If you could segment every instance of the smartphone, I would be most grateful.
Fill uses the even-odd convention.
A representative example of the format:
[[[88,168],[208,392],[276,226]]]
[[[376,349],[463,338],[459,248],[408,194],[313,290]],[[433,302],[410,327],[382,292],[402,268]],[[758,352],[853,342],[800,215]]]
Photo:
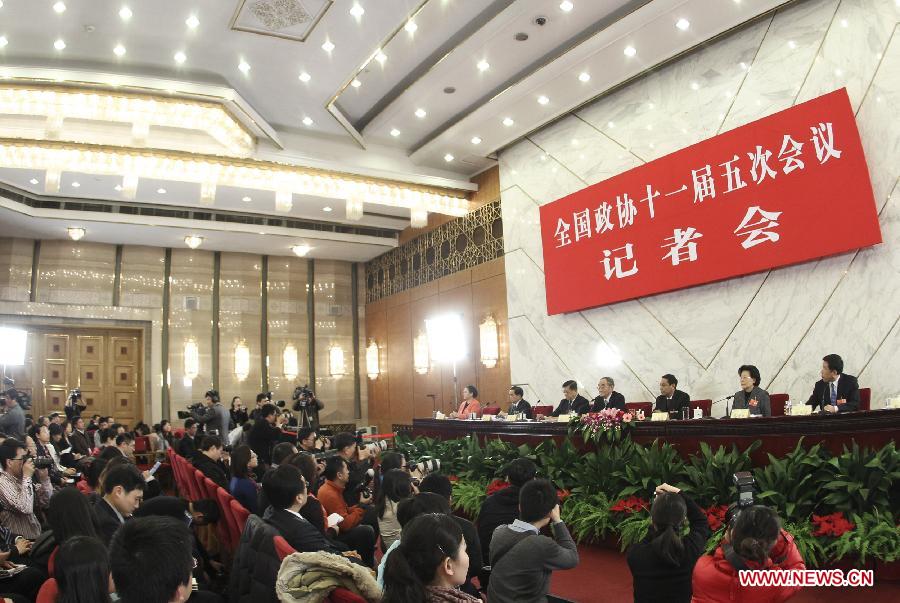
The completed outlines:
[[[161,461],[157,461],[149,471],[150,476],[155,474],[155,473],[161,465]]]

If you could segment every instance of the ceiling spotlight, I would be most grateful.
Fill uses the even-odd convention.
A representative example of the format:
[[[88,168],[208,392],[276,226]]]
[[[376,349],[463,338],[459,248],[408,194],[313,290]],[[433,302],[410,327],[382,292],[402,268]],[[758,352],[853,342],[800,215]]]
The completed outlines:
[[[445,153],[444,160],[449,163],[453,161],[454,160],[454,156],[452,154],[448,153],[446,155]]]
[[[415,32],[416,31],[418,27],[416,23],[412,20],[408,21],[404,27],[405,31],[406,31],[411,34]]]
[[[507,127],[514,125],[514,121],[511,117],[506,117],[502,120],[502,124]]]
[[[296,245],[291,247],[292,252],[299,257],[303,257],[307,255],[311,249],[310,245],[304,244]]]
[[[361,81],[355,78],[351,81],[350,85],[355,88],[359,88],[361,85]]]
[[[247,75],[251,69],[251,67],[246,61],[242,60],[241,60],[238,66],[238,69],[245,75]]]
[[[67,232],[68,236],[74,241],[78,241],[83,238],[86,233],[85,229],[80,227],[68,227]]]
[[[157,191],[158,194],[166,194],[167,192],[168,191],[164,188],[158,188]]]
[[[196,15],[191,14],[186,20],[185,23],[190,29],[196,29],[199,25],[199,20]]]
[[[184,238],[185,244],[191,249],[197,249],[201,245],[203,241],[203,237],[196,235],[189,235]]]
[[[7,40],[6,36],[0,36],[0,48],[1,48],[5,47],[8,43],[8,38]]]
[[[679,30],[686,31],[690,26],[690,22],[686,19],[682,18],[677,21],[675,25]]]
[[[574,4],[570,1],[566,0],[562,2],[561,2],[559,6],[560,10],[564,12],[569,12],[574,9]]]
[[[490,68],[490,66],[488,62],[484,60],[483,60],[478,63],[477,62],[477,67],[480,71],[484,72]]]
[[[475,136],[471,138],[471,144],[476,145],[480,144],[482,141],[481,137]]]
[[[542,95],[537,98],[537,102],[542,105],[547,105],[549,102],[549,98],[546,96]]]
[[[113,51],[115,55],[120,57],[125,55],[126,54],[126,50],[124,46],[120,44],[119,44],[114,47]]]
[[[32,178],[29,182],[33,185],[37,185],[39,182],[36,178]]]
[[[133,16],[132,10],[127,6],[123,6],[120,10],[118,14],[122,20],[127,21]]]
[[[244,196],[243,198],[242,196],[242,201],[245,202],[251,202],[252,200],[252,198],[248,196]]]
[[[53,5],[53,9],[56,13],[60,14],[66,11],[66,7],[65,3],[60,1],[61,2],[57,2]]]
[[[77,181],[73,181],[70,185],[74,188],[78,188],[81,186],[79,182]]]
[[[66,45],[63,39],[57,39],[54,43],[54,47],[55,49],[60,51],[66,48]]]
[[[387,56],[380,50],[375,54],[375,60],[379,62],[382,66],[387,59]]]
[[[329,53],[333,51],[335,47],[335,46],[330,40],[326,40],[325,43],[322,44],[321,48],[324,50]]]
[[[350,10],[350,14],[357,19],[361,17],[365,12],[364,8],[358,4],[354,4]]]
[[[329,206],[322,207],[324,212],[329,213],[333,211],[333,208]]]
[[[185,53],[181,51],[179,51],[174,54],[174,60],[179,64],[183,64],[186,60],[187,58]]]
[[[298,76],[300,81],[304,82],[305,83],[309,82],[311,80],[311,76],[306,72],[304,71]]]
[[[422,118],[426,117],[427,114],[425,110],[421,108],[417,108],[415,112],[415,116],[421,119]]]
[[[310,117],[306,116],[302,119],[302,123],[307,126],[311,126],[314,122],[313,121]]]
[[[121,192],[123,190],[123,186],[121,184],[117,184],[114,188],[117,192]]]
[[[628,46],[624,48],[623,53],[628,57],[632,57],[636,55],[636,50],[633,46]]]
[[[390,135],[393,137],[397,137],[401,134],[400,130],[394,128],[390,131]]]
[[[588,82],[591,78],[590,74],[586,72],[583,72],[579,74],[578,79],[582,82]]]

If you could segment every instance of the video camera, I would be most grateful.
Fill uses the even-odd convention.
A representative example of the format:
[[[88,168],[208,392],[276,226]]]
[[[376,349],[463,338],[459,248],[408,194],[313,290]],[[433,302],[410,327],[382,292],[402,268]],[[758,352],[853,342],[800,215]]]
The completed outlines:
[[[30,410],[32,403],[32,399],[29,394],[16,390],[16,395],[15,397],[18,404],[25,411]],[[15,382],[12,378],[7,377],[3,377],[2,380],[4,390],[8,390],[14,388]],[[5,397],[0,397],[0,405],[5,406]]]
[[[297,386],[292,393],[293,407],[294,412],[298,412],[310,405],[313,401],[315,397],[313,391],[308,387],[308,383],[301,386]]]
[[[181,410],[177,411],[177,417],[182,420],[186,419],[191,418],[193,412],[199,411],[203,408],[203,404],[200,402],[187,406],[186,410],[182,411]]]

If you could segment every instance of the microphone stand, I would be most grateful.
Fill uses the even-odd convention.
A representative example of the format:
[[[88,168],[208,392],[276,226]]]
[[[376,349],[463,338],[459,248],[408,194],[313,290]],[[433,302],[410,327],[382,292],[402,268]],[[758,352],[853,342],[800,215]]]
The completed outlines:
[[[433,410],[432,419],[434,419],[436,415],[436,394],[428,394],[425,396],[431,398],[432,402]]]
[[[734,398],[734,395],[729,395],[713,402],[711,405],[711,413],[712,411],[712,407],[716,404],[725,400],[726,404],[726,413],[725,418],[728,418],[730,415],[730,409],[728,401]]]

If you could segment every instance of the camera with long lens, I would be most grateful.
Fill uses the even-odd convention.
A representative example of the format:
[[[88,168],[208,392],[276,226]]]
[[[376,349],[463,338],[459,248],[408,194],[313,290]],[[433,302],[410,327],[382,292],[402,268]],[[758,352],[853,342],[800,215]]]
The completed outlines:
[[[292,393],[293,409],[296,413],[308,407],[314,401],[314,395],[312,391],[308,386],[308,384],[304,384],[303,386],[297,386]]]
[[[361,495],[362,496],[371,499],[373,496],[373,487],[375,474],[374,469],[370,468],[363,473],[355,475],[351,475],[351,480],[348,484],[345,494],[345,501],[349,504],[355,504]]]
[[[52,457],[39,456],[33,458],[34,465],[36,469],[48,469],[54,466],[54,462]]]
[[[388,449],[389,445],[386,440],[381,440],[369,443],[362,446],[365,451],[371,454],[373,453],[378,454]]]
[[[730,525],[742,510],[755,504],[755,481],[751,472],[744,471],[734,473],[733,480],[737,493],[737,500],[729,506],[726,512],[726,524]]]
[[[191,418],[193,412],[199,411],[203,408],[203,404],[200,402],[190,405],[183,411],[179,410],[177,413],[178,418],[182,420],[186,419]]]
[[[424,457],[412,465],[412,470],[417,471],[423,475],[427,475],[429,473],[440,471],[441,464],[440,460],[430,457]]]
[[[81,402],[82,394],[79,388],[74,388],[69,392],[68,399],[69,402],[72,407],[79,407],[83,408],[86,406]]]

